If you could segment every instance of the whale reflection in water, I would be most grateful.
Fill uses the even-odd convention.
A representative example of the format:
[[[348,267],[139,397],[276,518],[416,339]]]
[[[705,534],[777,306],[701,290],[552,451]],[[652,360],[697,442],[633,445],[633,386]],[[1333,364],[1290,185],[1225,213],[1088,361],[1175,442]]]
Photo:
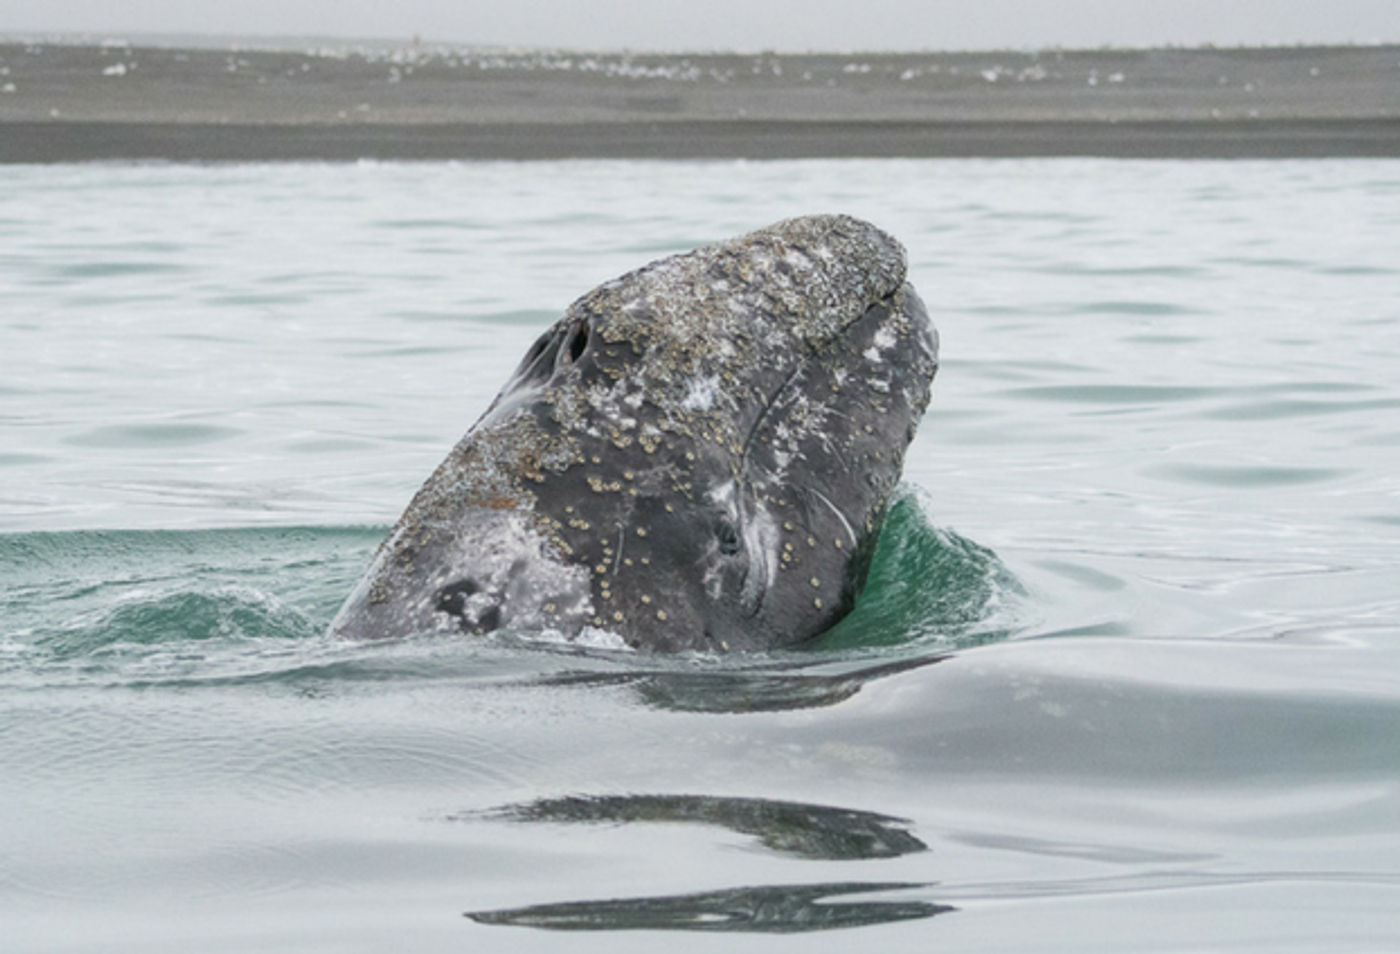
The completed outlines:
[[[890,858],[927,850],[927,845],[907,831],[908,820],[870,812],[779,800],[687,795],[631,795],[627,796],[575,796],[547,799],[493,810],[478,816],[526,822],[579,823],[689,822],[714,825],[756,837],[770,850],[816,860],[860,860]]]
[[[813,884],[753,885],[688,894],[575,901],[466,913],[474,922],[558,930],[617,930],[630,929],[791,933],[918,919],[952,911],[953,907],[915,898],[882,898],[878,895],[930,887],[923,882],[841,882]],[[806,859],[831,861],[887,859],[927,850],[927,844],[907,831],[908,820],[871,812],[777,800],[685,795],[642,795],[551,798],[451,818],[554,823],[694,823],[714,825],[756,837],[766,849]],[[849,895],[862,895],[861,900],[826,900]]]
[[[832,903],[824,899],[851,894],[867,895],[927,887],[923,883],[889,882],[782,885],[747,887],[682,895],[543,904],[514,909],[466,913],[477,923],[523,926],[557,930],[617,930],[630,929],[794,933],[918,919],[952,911],[953,907],[920,900],[868,900]]]

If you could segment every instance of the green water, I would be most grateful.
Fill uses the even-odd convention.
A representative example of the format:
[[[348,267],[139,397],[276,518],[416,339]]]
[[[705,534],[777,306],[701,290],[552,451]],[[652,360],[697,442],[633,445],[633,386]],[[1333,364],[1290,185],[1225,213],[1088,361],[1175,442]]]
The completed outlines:
[[[718,950],[1371,951],[1400,946],[1400,264],[1400,165],[1394,163],[864,162],[12,167],[0,192],[0,930],[6,951],[653,950],[659,943]],[[656,255],[809,211],[852,211],[905,241],[913,279],[942,334],[944,364],[856,612],[810,647],[771,655],[657,658],[570,645],[533,634],[361,644],[329,640],[324,629],[408,497],[484,407],[532,339],[577,294]]]

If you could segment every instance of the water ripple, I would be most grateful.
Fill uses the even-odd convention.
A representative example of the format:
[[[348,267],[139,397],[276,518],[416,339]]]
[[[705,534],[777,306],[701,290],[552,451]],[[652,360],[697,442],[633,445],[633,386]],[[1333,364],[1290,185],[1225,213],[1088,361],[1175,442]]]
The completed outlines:
[[[227,440],[245,433],[240,429],[221,425],[171,422],[159,423],[102,426],[64,437],[62,441],[76,446],[114,449],[169,446],[190,446]]]
[[[1230,393],[1226,388],[1154,385],[1095,385],[1081,384],[1026,387],[1003,390],[995,394],[1001,396],[1040,401],[1045,400],[1069,403],[1081,403],[1111,406],[1164,405],[1219,396]]]
[[[1325,482],[1349,475],[1348,470],[1333,468],[1269,466],[1217,466],[1180,464],[1148,467],[1144,472],[1170,480],[1221,487],[1254,489]]]

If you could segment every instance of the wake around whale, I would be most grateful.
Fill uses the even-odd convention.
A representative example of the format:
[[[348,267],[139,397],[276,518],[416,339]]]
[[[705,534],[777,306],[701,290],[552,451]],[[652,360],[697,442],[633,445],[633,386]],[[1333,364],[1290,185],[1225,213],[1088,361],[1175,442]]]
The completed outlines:
[[[850,610],[863,583],[874,541],[937,369],[937,335],[907,278],[906,252],[893,238],[866,222],[841,215],[790,219],[731,240],[654,262],[587,293],[533,345],[504,388],[413,498],[332,624],[333,633],[354,637],[395,637],[432,631],[550,633],[572,639],[596,629],[641,650],[743,650],[795,645],[828,628]]]

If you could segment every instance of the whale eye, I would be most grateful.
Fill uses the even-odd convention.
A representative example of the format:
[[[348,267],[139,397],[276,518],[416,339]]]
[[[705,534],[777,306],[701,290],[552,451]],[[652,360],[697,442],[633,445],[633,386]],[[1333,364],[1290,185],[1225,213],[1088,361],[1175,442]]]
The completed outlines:
[[[727,556],[736,555],[740,550],[740,539],[737,528],[730,521],[725,521],[720,526],[718,535],[720,552]]]

